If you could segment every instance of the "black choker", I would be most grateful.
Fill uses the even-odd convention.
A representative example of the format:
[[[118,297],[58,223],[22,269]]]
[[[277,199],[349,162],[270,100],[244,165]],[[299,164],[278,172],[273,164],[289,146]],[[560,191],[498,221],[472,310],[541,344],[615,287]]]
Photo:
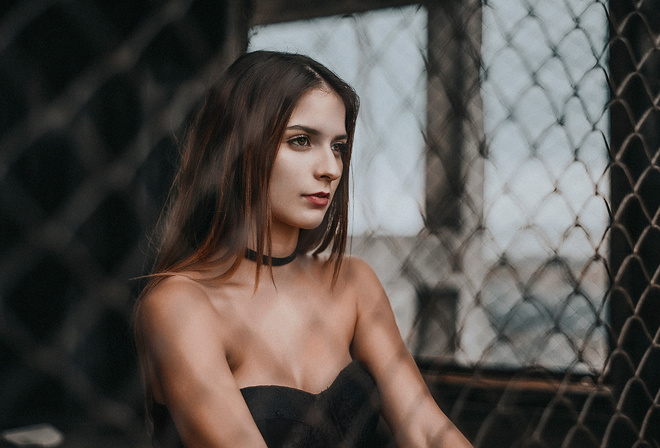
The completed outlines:
[[[291,263],[295,259],[297,255],[296,250],[292,254],[286,257],[272,257],[265,255],[262,256],[262,261],[264,265],[281,266]],[[257,253],[253,250],[247,247],[245,253],[245,258],[256,262],[257,258]]]

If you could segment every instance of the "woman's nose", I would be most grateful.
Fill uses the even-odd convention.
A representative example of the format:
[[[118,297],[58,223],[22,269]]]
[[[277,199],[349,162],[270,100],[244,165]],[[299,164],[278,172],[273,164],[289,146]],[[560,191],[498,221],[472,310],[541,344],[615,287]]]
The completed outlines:
[[[317,164],[317,177],[327,179],[333,181],[342,176],[343,164],[341,156],[336,153],[331,147],[320,149]]]

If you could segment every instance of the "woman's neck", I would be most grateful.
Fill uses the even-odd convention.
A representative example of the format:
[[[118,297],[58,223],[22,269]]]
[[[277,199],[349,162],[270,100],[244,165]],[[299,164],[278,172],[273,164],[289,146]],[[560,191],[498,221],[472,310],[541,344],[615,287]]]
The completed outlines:
[[[266,241],[264,241],[264,255],[274,257],[288,257],[295,251],[298,243],[299,228],[290,228],[284,229],[271,228],[271,245],[270,250],[266,245]],[[255,235],[252,235],[248,240],[248,248],[256,251],[257,245],[257,239]]]

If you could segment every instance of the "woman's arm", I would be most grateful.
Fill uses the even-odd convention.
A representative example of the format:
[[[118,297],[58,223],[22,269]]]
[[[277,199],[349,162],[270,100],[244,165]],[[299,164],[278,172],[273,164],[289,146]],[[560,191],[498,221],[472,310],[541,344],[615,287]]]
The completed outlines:
[[[439,408],[430,393],[412,357],[405,346],[395,321],[389,301],[383,288],[373,270],[362,260],[352,258],[347,260],[347,270],[350,277],[349,284],[355,286],[357,309],[357,319],[352,348],[352,355],[364,364],[375,378],[381,398],[384,416],[394,434],[398,447],[465,448],[472,446]]]
[[[266,448],[265,443],[234,380],[226,358],[223,340],[221,319],[205,292],[192,281],[181,277],[172,277],[165,280],[145,297],[139,307],[136,317],[137,330],[141,340],[146,376],[145,380],[150,388],[156,401],[166,405],[186,447],[233,447],[240,446]]]

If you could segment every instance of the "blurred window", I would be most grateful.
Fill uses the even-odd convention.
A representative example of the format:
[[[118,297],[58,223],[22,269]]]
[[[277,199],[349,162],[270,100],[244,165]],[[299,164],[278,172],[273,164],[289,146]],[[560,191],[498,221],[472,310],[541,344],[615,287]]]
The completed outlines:
[[[355,87],[362,100],[352,167],[352,252],[367,259],[374,266],[389,294],[402,333],[417,357],[498,368],[540,367],[583,373],[599,373],[607,356],[604,301],[607,291],[608,168],[607,137],[608,130],[606,65],[607,17],[602,4],[577,0],[559,2],[495,0],[472,11],[450,11],[436,5],[414,5],[295,21],[296,11],[287,11],[290,21],[252,27],[249,36],[249,49],[270,49],[304,53],[318,59]]]

